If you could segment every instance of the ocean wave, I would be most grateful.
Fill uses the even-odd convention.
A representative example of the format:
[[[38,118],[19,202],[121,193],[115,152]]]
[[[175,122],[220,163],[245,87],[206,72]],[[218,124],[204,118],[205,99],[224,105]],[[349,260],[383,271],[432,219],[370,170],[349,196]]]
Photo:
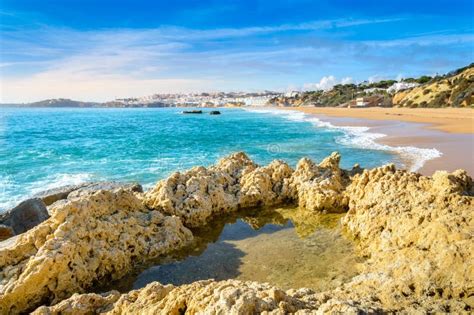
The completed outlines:
[[[28,185],[21,186],[17,184],[15,185],[13,180],[8,177],[0,178],[0,213],[15,206],[22,201],[44,191],[68,185],[77,185],[94,180],[93,174],[85,173],[68,174],[64,173],[61,173],[49,176],[42,180],[34,182]]]
[[[438,150],[434,148],[420,148],[412,146],[391,146],[379,143],[377,140],[387,136],[387,134],[371,132],[370,127],[360,126],[336,126],[326,121],[321,120],[313,115],[309,115],[298,111],[273,109],[251,109],[245,108],[244,110],[257,113],[277,115],[292,121],[301,122],[308,122],[319,128],[324,128],[343,132],[342,136],[336,137],[336,142],[342,145],[355,148],[374,150],[385,151],[398,154],[405,163],[402,165],[412,171],[416,171],[422,168],[425,163],[432,159],[440,157],[443,154]]]
[[[41,181],[36,182],[31,186],[29,187],[30,195],[34,195],[42,192],[47,190],[69,185],[78,185],[87,182],[92,181],[94,177],[93,174],[87,173],[74,173],[76,174],[59,173],[48,177]]]

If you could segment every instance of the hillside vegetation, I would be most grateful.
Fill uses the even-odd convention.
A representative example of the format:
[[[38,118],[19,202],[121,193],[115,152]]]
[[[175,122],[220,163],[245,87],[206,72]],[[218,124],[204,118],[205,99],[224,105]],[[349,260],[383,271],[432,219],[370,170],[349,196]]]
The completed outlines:
[[[325,91],[321,90],[313,91],[308,91],[300,93],[292,97],[288,97],[282,96],[271,99],[269,103],[278,106],[307,106],[330,107],[345,105],[350,105],[349,103],[357,97],[366,97],[376,95],[380,97],[381,106],[391,106],[391,97],[385,89],[387,88],[395,82],[390,80],[391,81],[382,81],[370,84],[362,83],[357,85],[355,84],[339,84],[334,86],[331,90]]]
[[[428,76],[422,76],[418,78],[409,78],[403,79],[400,83],[394,80],[385,80],[371,83],[365,82],[357,84],[341,84],[335,85],[332,89],[325,91],[322,90],[301,92],[293,96],[280,96],[273,98],[269,101],[269,105],[297,107],[302,106],[333,107],[337,106],[341,107],[354,106],[356,98],[364,98],[364,102],[369,106],[380,106],[389,107],[393,106],[402,107],[429,107],[433,108],[440,107],[474,107],[474,63],[466,67],[455,70],[445,75],[432,77]],[[405,85],[404,90],[398,92],[399,88],[394,88],[397,84]],[[418,85],[414,87],[406,86],[407,84]]]
[[[393,97],[392,101],[394,106],[407,107],[429,107],[433,108],[440,107],[470,107],[474,106],[474,65],[467,66],[443,77],[435,78],[424,84],[414,88],[396,93]]]

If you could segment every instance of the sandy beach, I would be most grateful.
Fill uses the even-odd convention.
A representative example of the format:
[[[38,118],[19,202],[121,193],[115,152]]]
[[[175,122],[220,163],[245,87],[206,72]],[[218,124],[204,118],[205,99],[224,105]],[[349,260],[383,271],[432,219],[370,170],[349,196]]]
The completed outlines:
[[[335,117],[347,117],[377,120],[394,120],[419,123],[425,123],[427,128],[439,130],[451,133],[457,133],[474,134],[474,109],[468,108],[439,108],[435,109],[429,108],[382,108],[378,107],[368,108],[344,108],[300,107],[293,107],[281,109],[291,109],[301,111],[310,114],[320,114]]]
[[[474,109],[456,108],[424,109],[420,108],[415,109],[403,108],[314,108],[304,107],[278,108],[272,107],[272,109],[293,110],[315,115],[322,120],[327,121],[337,126],[369,126],[371,132],[381,133],[387,136],[377,140],[378,142],[392,146],[412,146],[422,148],[435,148],[441,152],[443,156],[428,161],[417,171],[425,175],[430,175],[437,170],[453,171],[460,168],[467,170],[470,175],[474,175]]]

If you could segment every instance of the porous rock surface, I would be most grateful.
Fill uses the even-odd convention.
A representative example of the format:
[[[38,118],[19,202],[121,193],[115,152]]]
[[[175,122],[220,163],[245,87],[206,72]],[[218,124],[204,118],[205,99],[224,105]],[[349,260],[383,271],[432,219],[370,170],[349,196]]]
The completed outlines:
[[[137,183],[123,183],[110,181],[108,182],[92,182],[84,183],[76,185],[68,185],[50,189],[41,192],[35,195],[35,197],[40,199],[48,206],[59,200],[67,199],[69,197],[73,198],[77,197],[81,194],[85,194],[93,192],[100,190],[113,190],[121,188],[125,190],[129,190],[135,192],[143,192],[143,189],[141,185]]]
[[[439,171],[430,177],[395,169],[392,164],[383,167],[367,170],[353,178],[346,192],[350,199],[349,211],[342,220],[345,227],[357,240],[363,255],[370,257],[366,264],[365,286],[370,287],[384,305],[395,309],[421,302],[431,297],[444,301],[444,307],[435,311],[448,312],[460,312],[473,307],[474,283],[474,243],[473,239],[474,227],[474,187],[471,179],[464,170],[460,170],[450,173]]]
[[[85,314],[97,312],[103,314],[115,315],[124,314],[169,314],[174,315],[185,314],[261,314],[315,313],[318,308],[322,311],[326,308],[333,312],[356,313],[362,309],[355,302],[334,300],[320,294],[316,294],[308,289],[290,290],[284,291],[267,284],[248,281],[228,280],[217,282],[210,280],[205,280],[177,287],[170,285],[163,285],[157,282],[152,283],[140,290],[136,290],[120,296],[116,291],[101,295],[93,294],[76,295],[52,307],[41,307],[33,313],[39,315],[64,314]],[[378,311],[377,307],[366,306],[365,311]]]
[[[184,173],[176,172],[168,178],[157,183],[155,187],[145,194],[145,204],[150,208],[158,210],[164,213],[180,217],[186,226],[193,227],[204,225],[215,215],[233,211],[243,208],[264,205],[272,205],[281,203],[288,198],[282,191],[285,180],[289,179],[293,171],[287,164],[281,161],[275,161],[265,167],[259,167],[248,158],[244,153],[240,152],[232,155],[219,161],[216,165],[209,168],[202,167],[196,167]]]
[[[300,160],[295,171],[290,178],[285,184],[284,192],[292,199],[298,202],[299,207],[312,211],[337,212],[345,212],[348,204],[348,198],[343,194],[344,190],[350,181],[349,178],[350,173],[339,168],[340,156],[338,153],[333,153],[318,165],[309,159],[305,158]]]
[[[339,168],[340,157],[339,153],[334,153],[317,165],[308,159],[303,159],[299,162],[295,171],[283,161],[275,160],[267,166],[259,167],[248,158],[244,153],[240,152],[223,159],[210,168],[196,167],[184,173],[176,172],[168,178],[157,183],[155,187],[145,194],[145,203],[150,208],[158,210],[164,213],[180,217],[186,226],[194,227],[206,224],[214,215],[249,207],[277,205],[287,202],[299,201],[300,206],[315,211],[343,212],[348,202],[346,198],[341,198],[343,190],[349,183],[349,172],[344,171]]]
[[[101,191],[55,203],[50,211],[51,217],[31,230],[19,236],[15,243],[8,247],[0,249],[0,314],[23,312],[43,303],[55,303],[77,292],[82,292],[96,282],[119,278],[131,270],[134,264],[170,251],[184,245],[192,239],[192,234],[177,217],[166,216],[159,212],[146,209],[141,199],[132,192],[120,189],[116,191]]]
[[[355,239],[361,255],[366,257],[362,273],[336,289],[326,292],[315,292],[305,289],[283,291],[270,285],[232,280],[220,281],[200,281],[176,287],[153,282],[144,288],[121,295],[117,292],[98,294],[76,294],[52,306],[44,306],[35,311],[40,314],[68,313],[73,314],[102,313],[117,314],[179,314],[184,312],[206,314],[249,314],[259,312],[278,314],[293,312],[301,313],[418,312],[469,312],[473,306],[474,287],[473,232],[474,190],[472,180],[464,171],[438,172],[431,177],[396,169],[391,165],[363,171],[357,167],[350,171],[340,170],[339,164],[340,155],[334,154],[317,164],[305,159],[299,162],[295,171],[281,161],[276,161],[265,167],[258,167],[242,152],[221,160],[216,166],[207,168],[199,167],[183,173],[176,173],[159,183],[142,197],[128,192],[134,206],[109,206],[114,200],[104,200],[98,208],[84,206],[82,220],[103,208],[116,208],[136,209],[125,213],[155,213],[162,221],[173,220],[173,229],[162,229],[167,224],[159,223],[158,241],[153,233],[144,239],[134,233],[137,219],[141,227],[149,221],[139,221],[140,215],[131,215],[133,223],[122,227],[123,237],[128,235],[149,250],[149,244],[157,244],[162,253],[174,246],[179,246],[192,235],[179,222],[191,227],[204,225],[215,215],[245,207],[295,202],[310,215],[322,212],[347,212],[342,221],[344,229]],[[31,296],[46,298],[46,302],[57,302],[75,292],[80,292],[96,278],[97,269],[89,273],[89,268],[98,264],[82,263],[83,268],[63,267],[59,273],[52,272],[48,262],[39,260],[32,268],[23,268],[30,262],[23,253],[31,251],[30,257],[45,257],[39,254],[55,218],[68,209],[71,200],[64,205],[59,204],[49,220],[33,229],[39,236],[30,240],[31,230],[10,250],[13,255],[0,251],[2,294],[10,298],[10,308],[16,298],[22,301],[32,301]],[[48,254],[60,261],[58,253],[67,244],[71,248],[66,256],[98,258],[104,254],[83,255],[84,251],[103,246],[108,268],[103,274],[118,278],[134,264],[128,262],[117,265],[115,259],[109,259],[107,249],[129,259],[130,251],[112,239],[84,232],[76,232],[72,223],[66,219],[71,225],[61,231],[67,235],[87,235],[88,239],[70,244],[62,240],[48,246]],[[40,270],[47,275],[49,287],[39,294],[37,289],[29,291],[24,287],[19,288],[33,273],[37,278],[28,281],[29,286],[44,283],[31,269]],[[124,219],[107,224],[108,229],[119,229]],[[76,202],[89,202],[82,195]],[[95,217],[89,221],[93,226],[99,221]],[[72,276],[80,277],[81,281],[68,279]],[[39,246],[32,245],[35,239],[39,239]],[[17,310],[24,310],[25,304],[21,304]],[[23,297],[25,293],[31,293],[27,299]],[[101,191],[98,195],[111,193]]]

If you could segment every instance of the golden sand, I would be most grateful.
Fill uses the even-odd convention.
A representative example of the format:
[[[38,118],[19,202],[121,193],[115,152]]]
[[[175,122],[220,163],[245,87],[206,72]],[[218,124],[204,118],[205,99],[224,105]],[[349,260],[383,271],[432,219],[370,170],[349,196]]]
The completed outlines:
[[[438,108],[434,109],[428,108],[382,108],[378,107],[368,108],[344,108],[296,107],[282,108],[278,107],[278,109],[284,109],[295,110],[310,114],[320,114],[337,117],[346,117],[361,118],[379,120],[396,120],[410,122],[426,123],[431,125],[428,127],[452,133],[474,133],[474,109],[470,108]]]

